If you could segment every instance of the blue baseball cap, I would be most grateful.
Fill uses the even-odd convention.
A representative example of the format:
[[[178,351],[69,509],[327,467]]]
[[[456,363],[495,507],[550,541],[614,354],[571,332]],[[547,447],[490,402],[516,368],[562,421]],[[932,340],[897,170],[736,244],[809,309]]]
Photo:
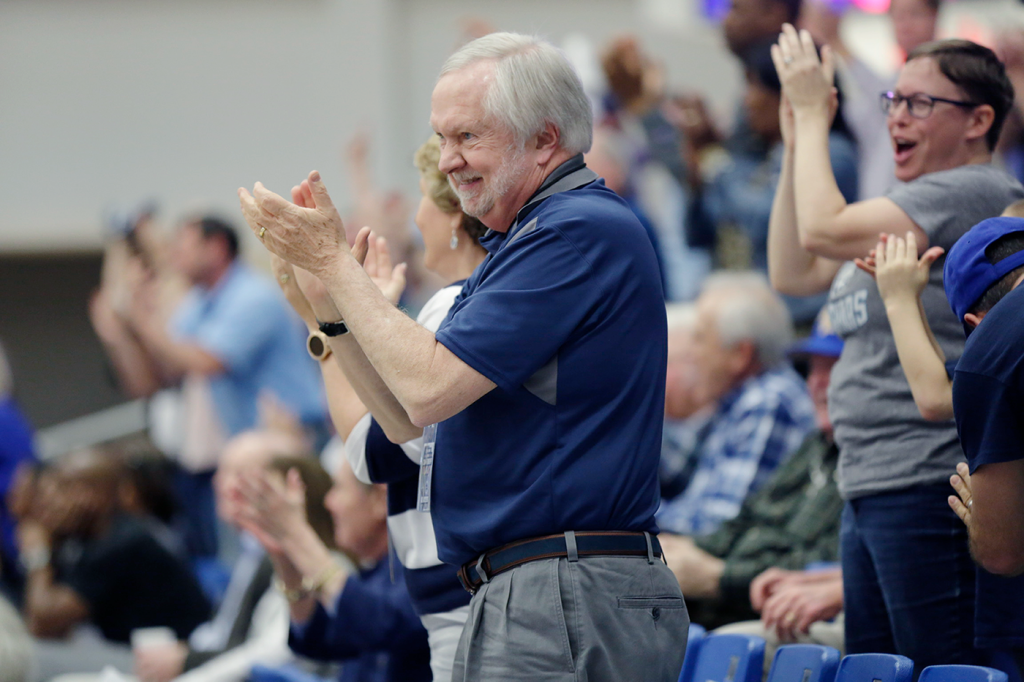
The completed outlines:
[[[947,254],[943,274],[945,293],[955,315],[965,326],[965,330],[969,332],[964,317],[988,289],[1010,272],[1024,264],[1024,251],[1016,253],[995,264],[991,263],[985,254],[986,249],[1000,238],[1015,233],[1024,233],[1024,218],[1010,217],[998,217],[985,220],[974,226],[954,244]]]
[[[788,351],[788,355],[814,355],[837,358],[841,355],[844,343],[842,339],[834,333],[826,308],[823,308],[814,324],[811,335],[794,344]]]

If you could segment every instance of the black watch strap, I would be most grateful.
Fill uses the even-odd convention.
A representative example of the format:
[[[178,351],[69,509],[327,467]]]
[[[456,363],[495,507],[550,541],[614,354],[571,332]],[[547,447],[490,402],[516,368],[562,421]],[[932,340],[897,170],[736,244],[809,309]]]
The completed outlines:
[[[320,332],[329,337],[335,337],[349,333],[349,329],[343,320],[335,322],[322,322],[317,320]]]

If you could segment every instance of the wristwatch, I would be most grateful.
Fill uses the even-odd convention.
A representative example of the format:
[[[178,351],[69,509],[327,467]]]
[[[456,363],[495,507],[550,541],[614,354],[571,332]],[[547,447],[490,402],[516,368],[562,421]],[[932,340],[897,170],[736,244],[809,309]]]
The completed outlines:
[[[318,361],[323,361],[331,355],[332,350],[328,342],[328,335],[321,331],[311,331],[307,339],[307,351],[312,358]]]
[[[317,320],[320,332],[321,332],[328,337],[333,337],[343,335],[349,333],[349,330],[343,319],[335,322],[323,322]]]

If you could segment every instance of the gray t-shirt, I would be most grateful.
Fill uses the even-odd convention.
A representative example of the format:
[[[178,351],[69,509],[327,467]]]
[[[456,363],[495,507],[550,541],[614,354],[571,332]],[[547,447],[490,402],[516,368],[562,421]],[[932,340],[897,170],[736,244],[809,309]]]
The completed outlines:
[[[873,279],[849,261],[838,272],[830,289],[828,309],[833,326],[846,341],[841,358],[833,369],[829,393],[829,407],[836,441],[840,449],[839,488],[846,499],[919,485],[946,482],[959,461],[964,459],[953,420],[929,423],[920,416],[900,363],[884,306]],[[981,220],[999,215],[1011,203],[1024,197],[1024,187],[1013,178],[989,165],[970,165],[925,175],[890,190],[887,195],[928,235],[931,246],[942,246],[947,252],[960,236]],[[966,339],[962,327],[953,314],[944,293],[942,277],[944,256],[932,266],[929,282],[922,295],[923,309],[947,360],[959,359]]]

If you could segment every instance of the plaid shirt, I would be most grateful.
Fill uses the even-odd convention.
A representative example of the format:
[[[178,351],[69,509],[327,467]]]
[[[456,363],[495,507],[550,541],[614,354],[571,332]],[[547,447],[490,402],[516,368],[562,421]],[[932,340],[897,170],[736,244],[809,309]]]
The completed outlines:
[[[681,495],[662,504],[657,516],[658,525],[662,530],[685,535],[702,535],[715,531],[722,522],[735,517],[747,495],[760,488],[786,456],[796,450],[803,440],[815,427],[814,408],[802,380],[787,364],[750,378],[723,398],[714,415],[701,432],[697,467],[689,484]]]

